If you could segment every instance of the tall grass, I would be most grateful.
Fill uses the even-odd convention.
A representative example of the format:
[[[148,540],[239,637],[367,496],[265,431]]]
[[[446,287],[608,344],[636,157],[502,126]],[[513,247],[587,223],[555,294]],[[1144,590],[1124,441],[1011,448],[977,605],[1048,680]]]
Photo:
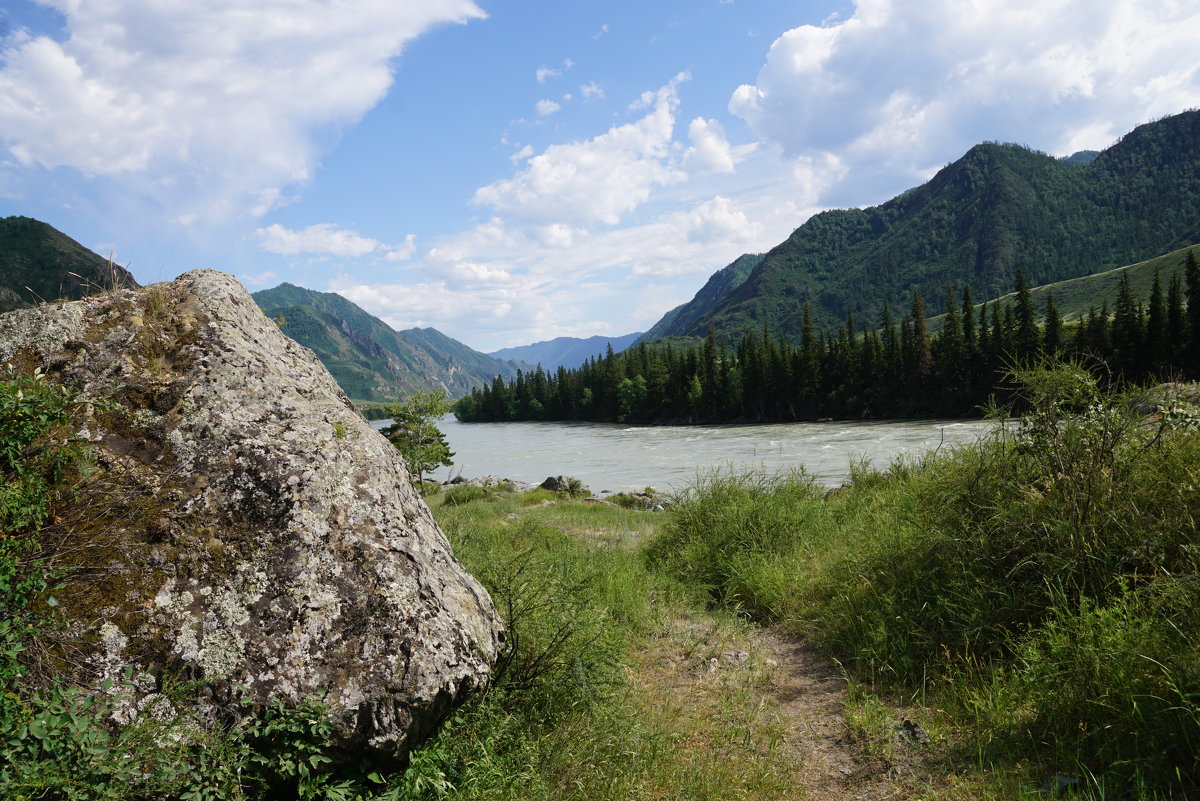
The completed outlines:
[[[745,799],[774,799],[789,790],[790,771],[779,768],[768,746],[773,736],[766,721],[745,718],[757,707],[728,703],[727,693],[705,708],[705,699],[662,696],[673,688],[658,685],[648,655],[671,645],[680,618],[691,614],[685,591],[675,582],[645,568],[639,544],[655,530],[656,514],[562,499],[544,490],[518,495],[488,491],[465,500],[433,504],[434,512],[454,546],[456,555],[488,589],[506,623],[508,640],[487,694],[456,713],[434,741],[416,753],[403,781],[405,799],[723,799],[732,794]],[[677,709],[679,703],[705,709],[693,723]]]
[[[1014,373],[1029,414],[977,443],[882,472],[859,471],[851,487],[825,498],[803,479],[715,475],[684,494],[649,555],[670,573],[763,620],[784,620],[847,664],[862,679],[915,693],[930,688],[974,733],[974,745],[989,760],[1034,759],[1050,769],[1078,775],[1111,793],[1152,792],[1188,797],[1200,793],[1200,550],[1195,518],[1200,506],[1200,441],[1193,407],[1161,398],[1154,415],[1144,398],[1104,396],[1086,370],[1063,365]]]

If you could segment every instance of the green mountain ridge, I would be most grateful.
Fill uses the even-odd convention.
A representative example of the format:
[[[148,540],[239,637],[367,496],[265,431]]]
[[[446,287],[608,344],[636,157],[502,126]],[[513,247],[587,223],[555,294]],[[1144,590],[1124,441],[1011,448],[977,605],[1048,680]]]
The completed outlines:
[[[497,374],[510,379],[520,369],[530,369],[528,364],[491,358],[431,328],[416,328],[397,331],[340,295],[315,291],[284,283],[274,288],[253,293],[252,297],[269,317],[282,320],[282,332],[314,352],[348,395],[357,400],[384,401],[399,398],[419,389],[442,388],[453,398],[466,394],[475,385],[491,382]]]
[[[723,298],[742,285],[752,272],[764,260],[765,254],[744,254],[730,264],[713,274],[691,300],[671,310],[638,340],[648,342],[668,337],[693,336],[697,324],[713,311]]]
[[[820,212],[794,231],[787,240],[768,252],[743,282],[731,288],[705,312],[681,326],[678,309],[650,330],[667,330],[672,336],[704,336],[710,326],[724,339],[733,340],[766,326],[793,342],[799,338],[804,302],[809,301],[816,328],[836,328],[849,313],[876,323],[885,299],[897,313],[908,309],[913,289],[921,290],[930,314],[941,312],[946,285],[969,285],[977,298],[996,297],[1009,292],[1017,269],[1023,270],[1030,285],[1052,283],[1129,265],[1200,240],[1200,111],[1190,111],[1138,127],[1089,162],[1090,154],[1078,154],[1063,160],[1016,145],[987,143],[976,146],[925,183],[877,207]]]
[[[23,216],[0,217],[0,313],[44,302],[63,299],[73,300],[115,288],[132,288],[138,286],[132,275],[122,267],[100,256],[44,222]]]

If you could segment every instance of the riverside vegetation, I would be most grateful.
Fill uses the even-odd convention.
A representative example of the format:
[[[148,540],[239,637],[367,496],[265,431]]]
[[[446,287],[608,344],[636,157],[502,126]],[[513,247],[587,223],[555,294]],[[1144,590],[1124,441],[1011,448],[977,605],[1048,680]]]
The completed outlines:
[[[0,790],[6,798],[648,799],[918,797],[937,799],[1038,797],[1043,783],[1088,798],[1189,798],[1200,792],[1200,550],[1194,519],[1200,503],[1200,435],[1194,403],[1169,389],[1123,396],[1105,394],[1087,370],[1070,364],[1025,368],[1011,377],[1029,413],[977,444],[875,469],[860,465],[848,487],[828,495],[802,476],[714,474],[679,495],[668,512],[651,513],[537,493],[455,488],[430,500],[458,555],[491,592],[511,631],[490,691],[458,712],[400,775],[384,775],[368,764],[348,764],[327,749],[319,698],[297,709],[276,708],[248,723],[203,729],[185,716],[111,728],[102,696],[55,684],[53,673],[54,590],[66,565],[50,551],[57,512],[87,490],[88,453],[69,437],[72,397],[33,375],[0,383],[4,430],[0,602],[4,607],[0,660]],[[789,667],[764,659],[752,624],[772,624],[777,636],[805,638],[843,665],[851,767],[832,780],[799,756],[771,689]],[[171,691],[182,702],[197,690],[181,679]],[[908,730],[926,730],[927,739],[897,737]],[[864,772],[880,780],[862,790]]]

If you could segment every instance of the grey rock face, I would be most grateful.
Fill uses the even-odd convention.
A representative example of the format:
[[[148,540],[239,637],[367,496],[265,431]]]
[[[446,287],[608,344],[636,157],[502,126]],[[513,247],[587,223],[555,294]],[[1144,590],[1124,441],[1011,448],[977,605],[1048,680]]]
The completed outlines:
[[[82,430],[112,491],[102,534],[86,524],[74,527],[75,546],[104,543],[89,550],[82,579],[61,595],[84,665],[76,679],[93,686],[133,665],[134,679],[115,698],[127,717],[160,705],[163,674],[199,679],[205,689],[203,710],[214,719],[240,715],[239,697],[259,704],[321,695],[334,710],[340,745],[398,759],[433,731],[449,709],[485,686],[503,634],[488,595],[454,558],[447,541],[414,490],[400,454],[361,418],[313,353],[286,338],[231,276],[199,269],[168,284],[0,315],[0,359],[21,369],[46,368],[51,379],[74,386],[97,405]]]

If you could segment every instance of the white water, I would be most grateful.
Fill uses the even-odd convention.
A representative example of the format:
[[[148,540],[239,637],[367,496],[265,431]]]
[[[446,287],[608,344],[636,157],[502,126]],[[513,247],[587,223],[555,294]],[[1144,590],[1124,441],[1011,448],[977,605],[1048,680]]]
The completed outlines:
[[[688,484],[700,473],[719,468],[762,469],[770,473],[800,467],[822,484],[836,486],[848,476],[851,463],[864,458],[877,467],[885,467],[894,459],[960,443],[973,442],[994,424],[982,421],[913,420],[897,421],[844,421],[820,423],[687,427],[643,426],[585,423],[459,423],[450,415],[439,424],[455,454],[453,468],[440,470],[433,475],[440,481],[458,473],[468,478],[493,475],[537,484],[551,474],[577,477],[594,492],[640,489],[649,485],[663,491]],[[391,421],[376,421],[373,425],[379,429]]]

